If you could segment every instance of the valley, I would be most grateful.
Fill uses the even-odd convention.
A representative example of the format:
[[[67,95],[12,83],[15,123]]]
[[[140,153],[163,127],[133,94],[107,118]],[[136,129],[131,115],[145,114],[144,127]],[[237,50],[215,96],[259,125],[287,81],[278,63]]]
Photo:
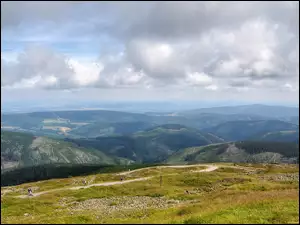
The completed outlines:
[[[296,115],[283,107],[278,115],[270,117],[251,108],[234,107],[220,112],[216,109],[168,113],[134,113],[102,110],[43,112],[3,115],[1,131],[1,223],[54,223],[217,223],[298,223],[299,197],[298,187],[299,177],[299,125],[294,123]],[[33,189],[33,196],[28,196],[27,188]],[[249,111],[253,114],[243,114]],[[285,117],[283,110],[287,110]]]
[[[1,224],[299,224],[299,1],[147,1],[143,2],[97,1],[3,1],[1,3]]]
[[[101,136],[122,135],[130,135],[136,132],[157,126],[167,124],[178,124],[200,130],[220,133],[218,130],[231,129],[238,126],[242,127],[249,126],[253,123],[257,123],[260,127],[258,132],[263,132],[274,131],[275,126],[278,127],[275,131],[286,130],[293,130],[298,129],[299,125],[298,117],[298,108],[287,107],[256,105],[251,105],[247,106],[228,107],[218,108],[220,107],[186,111],[181,111],[166,113],[134,113],[118,111],[98,110],[64,111],[41,112],[10,114],[2,114],[1,129],[16,131],[29,132],[38,135],[45,135],[62,138],[68,137],[71,138],[93,138]],[[268,112],[272,111],[272,113],[265,113]]]

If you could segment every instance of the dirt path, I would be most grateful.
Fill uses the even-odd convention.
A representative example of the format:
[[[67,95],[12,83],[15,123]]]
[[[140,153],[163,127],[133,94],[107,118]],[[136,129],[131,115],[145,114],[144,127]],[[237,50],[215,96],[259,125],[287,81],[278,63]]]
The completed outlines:
[[[196,171],[198,170],[194,171],[192,172],[210,172],[215,170],[219,168],[219,166],[211,165],[206,165],[208,168],[200,170]]]
[[[32,197],[40,196],[40,195],[52,192],[60,191],[65,190],[75,190],[89,188],[95,186],[110,186],[115,185],[122,184],[139,181],[151,179],[153,177],[151,176],[149,177],[145,177],[128,180],[121,181],[105,182],[82,186],[68,187],[64,188],[54,189],[46,191],[34,193]],[[129,174],[134,172],[152,168],[182,168],[193,167],[206,166],[207,168],[205,169],[193,171],[191,172],[210,172],[215,170],[219,168],[219,167],[215,165],[198,164],[196,165],[182,165],[164,166],[160,166],[144,168],[139,169],[131,171],[120,173],[117,175],[124,175]],[[29,198],[29,196],[27,195],[18,195],[17,198]]]
[[[132,182],[145,180],[153,178],[151,177],[144,177],[142,178],[138,178],[130,180],[121,181],[107,182],[102,183],[94,184],[83,186],[79,186],[68,188],[68,189],[72,190],[76,190],[84,188],[89,188],[95,186],[110,186],[119,184],[123,184]]]
[[[148,167],[134,170],[130,171],[122,172],[117,175],[127,175],[135,172],[149,169],[158,168],[181,168],[196,167],[205,166],[209,168],[207,168],[202,170],[196,171],[199,172],[209,172],[217,169],[219,167],[214,165],[198,164],[194,164],[196,165],[178,165],[162,166]]]
[[[153,177],[146,177],[142,178],[139,178],[130,180],[122,181],[105,182],[101,183],[94,184],[83,186],[79,186],[63,188],[48,190],[50,191],[46,191],[34,193],[32,197],[40,196],[40,195],[52,192],[60,191],[65,190],[75,190],[89,188],[95,186],[110,186],[119,184],[123,184],[132,182],[146,180],[151,178]],[[20,195],[15,197],[22,198],[27,198],[30,196],[26,195]]]

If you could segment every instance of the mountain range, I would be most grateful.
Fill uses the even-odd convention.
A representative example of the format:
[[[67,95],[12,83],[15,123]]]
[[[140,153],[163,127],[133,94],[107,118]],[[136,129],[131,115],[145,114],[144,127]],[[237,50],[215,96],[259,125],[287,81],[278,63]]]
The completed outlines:
[[[298,162],[299,142],[298,108],[272,106],[253,105],[249,106],[219,107],[176,112],[161,113],[149,112],[144,114],[114,111],[67,111],[8,114],[2,115],[1,128],[1,172],[4,173],[8,170],[27,168],[46,165],[51,167],[57,165],[124,165],[142,163],[177,163],[212,162],[224,161],[229,162],[273,162],[278,163],[282,162],[293,163]]]

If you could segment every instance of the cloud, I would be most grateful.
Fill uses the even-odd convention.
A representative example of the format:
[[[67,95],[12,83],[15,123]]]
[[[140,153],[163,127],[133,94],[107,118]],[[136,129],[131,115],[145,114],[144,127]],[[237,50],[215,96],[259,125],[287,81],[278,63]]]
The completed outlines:
[[[46,2],[28,1],[16,1],[12,2],[8,1],[1,1],[1,29],[14,27],[22,25],[24,23],[33,23],[36,21],[48,21],[59,22],[66,19],[72,13],[72,9],[77,5],[80,5],[81,3],[72,2],[72,1],[67,2],[63,1],[54,2],[44,1]]]
[[[35,88],[58,89],[72,89],[88,87],[110,88],[113,87],[129,87],[142,81],[144,77],[144,73],[134,71],[132,67],[128,64],[124,64],[122,56],[116,57],[115,56],[102,58],[100,62],[88,62],[67,57],[62,54],[55,52],[48,48],[38,45],[34,45],[20,53],[15,61],[7,61],[3,59],[1,61],[1,72],[2,76],[1,85],[5,88]]]
[[[192,85],[207,85],[212,84],[213,81],[211,77],[204,73],[200,73],[196,72],[197,73],[191,73],[187,75],[187,79],[186,79],[188,83],[190,83]]]
[[[103,65],[96,63],[89,63],[81,62],[71,59],[68,61],[68,65],[70,69],[72,69],[75,82],[80,86],[86,86],[91,85],[99,80],[100,74],[100,73],[103,69]]]
[[[19,83],[23,84],[27,87],[34,87],[38,86],[46,88],[50,87],[63,88],[67,88],[66,84],[75,85],[73,78],[74,71],[68,64],[67,59],[63,55],[56,53],[50,49],[35,45],[27,49],[19,54],[15,62],[7,62],[4,60],[2,60],[1,67],[2,86],[8,86],[21,87],[15,84]]]
[[[208,85],[210,86],[206,86],[205,89],[214,91],[218,90],[218,86],[216,85]]]
[[[57,89],[96,88],[100,89],[127,88],[150,89],[163,88],[175,90],[181,86],[185,88],[192,86],[198,90],[222,93],[229,90],[246,92],[250,90],[274,90],[280,86],[283,91],[300,91],[294,87],[299,83],[299,2],[293,2],[127,2],[51,2],[36,3],[32,2],[1,2],[1,26],[2,36],[13,48],[15,42],[23,47],[24,51],[20,53],[9,53],[18,57],[13,61],[8,57],[1,58],[2,87]],[[82,60],[77,57],[83,54],[83,48],[98,54],[97,60],[91,59]],[[49,45],[41,47],[41,43]]]
[[[299,85],[295,86],[297,85],[294,86],[289,83],[285,83],[283,86],[283,88],[293,92],[299,91]]]

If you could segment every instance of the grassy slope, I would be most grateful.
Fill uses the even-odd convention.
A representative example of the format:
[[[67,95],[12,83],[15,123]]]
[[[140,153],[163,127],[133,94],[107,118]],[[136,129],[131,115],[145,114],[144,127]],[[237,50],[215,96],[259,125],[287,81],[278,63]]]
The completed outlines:
[[[120,185],[104,187],[95,187],[73,191],[52,192],[38,197],[27,199],[14,198],[13,196],[25,192],[28,187],[34,187],[43,190],[70,185],[80,185],[82,179],[95,182],[118,179],[118,176],[104,174],[92,175],[87,177],[53,180],[21,185],[16,187],[2,188],[1,192],[12,190],[1,197],[1,223],[8,223],[299,223],[299,214],[298,167],[294,165],[246,165],[255,172],[250,174],[240,169],[221,168],[213,172],[207,173],[190,173],[188,169],[162,169],[163,181],[162,186],[159,185],[159,172],[152,169],[136,172],[126,179],[153,174],[155,177],[147,181],[136,182]],[[154,199],[168,199],[164,201],[178,200],[179,204],[166,208],[159,208],[159,204],[152,208],[139,208],[141,201],[125,210],[120,202],[120,196],[130,196],[138,199],[144,196]],[[108,200],[106,211],[102,209],[103,204],[98,206],[96,202]],[[81,204],[85,204],[85,208],[74,209]],[[185,190],[189,190],[191,194],[185,194]]]

